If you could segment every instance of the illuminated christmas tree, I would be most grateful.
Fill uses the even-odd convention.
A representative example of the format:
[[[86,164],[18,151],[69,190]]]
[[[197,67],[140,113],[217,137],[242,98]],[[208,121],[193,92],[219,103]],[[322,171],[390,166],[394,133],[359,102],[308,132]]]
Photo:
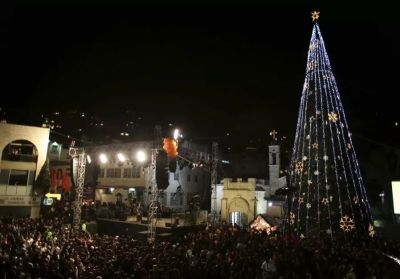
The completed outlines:
[[[291,163],[289,184],[294,189],[287,218],[289,229],[301,238],[315,238],[345,236],[363,234],[373,236],[375,234],[368,201],[353,143],[337,86],[317,21],[319,16],[319,12],[313,12],[312,16],[314,23],[308,55],[305,80],[303,88]]]

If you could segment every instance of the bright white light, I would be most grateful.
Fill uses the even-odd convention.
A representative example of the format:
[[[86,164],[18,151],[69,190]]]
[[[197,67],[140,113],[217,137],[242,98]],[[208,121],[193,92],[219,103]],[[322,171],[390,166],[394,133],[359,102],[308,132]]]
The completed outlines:
[[[179,137],[180,133],[179,129],[175,129],[173,135],[173,137],[176,141]]]
[[[110,191],[111,193],[116,189],[114,187],[110,187]]]
[[[396,214],[400,214],[400,182],[398,181],[392,181],[392,187],[393,201],[394,213]]]
[[[55,140],[52,144],[53,146],[57,146],[58,144]]]
[[[136,158],[138,162],[142,163],[142,162],[146,161],[146,153],[143,151],[138,151],[136,154]]]
[[[268,205],[270,207],[274,204],[271,202],[269,202]]]
[[[100,154],[99,156],[100,162],[104,164],[108,162],[108,159],[106,155],[104,154]]]
[[[91,158],[90,155],[87,155],[87,161],[90,165],[91,162]]]
[[[123,163],[124,162],[126,161],[126,157],[123,155],[125,154],[119,153],[117,155],[118,160]]]

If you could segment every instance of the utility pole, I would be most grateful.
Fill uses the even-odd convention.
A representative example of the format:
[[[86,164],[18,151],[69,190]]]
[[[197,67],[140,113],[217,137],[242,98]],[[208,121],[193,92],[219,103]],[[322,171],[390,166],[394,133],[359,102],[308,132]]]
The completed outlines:
[[[71,171],[74,182],[74,192],[75,196],[74,200],[72,204],[73,216],[73,227],[75,230],[79,230],[81,219],[81,215],[82,197],[84,184],[85,172],[86,160],[86,156],[84,148],[79,148],[75,147],[75,141],[72,141],[69,150],[69,154],[72,160],[72,169]]]

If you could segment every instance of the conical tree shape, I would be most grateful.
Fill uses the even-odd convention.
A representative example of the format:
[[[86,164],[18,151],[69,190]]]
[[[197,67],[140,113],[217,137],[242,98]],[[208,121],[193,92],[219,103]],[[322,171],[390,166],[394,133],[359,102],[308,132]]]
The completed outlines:
[[[299,238],[347,237],[356,234],[374,235],[369,205],[358,162],[336,82],[334,77],[319,26],[315,23],[313,29],[308,55],[305,80],[301,99],[291,163],[289,184],[294,190],[292,197],[287,219],[291,232],[295,232]]]
[[[42,195],[46,194],[49,190],[51,186],[50,174],[49,165],[47,161],[44,163],[37,178],[33,184],[33,192],[35,192],[40,195]]]

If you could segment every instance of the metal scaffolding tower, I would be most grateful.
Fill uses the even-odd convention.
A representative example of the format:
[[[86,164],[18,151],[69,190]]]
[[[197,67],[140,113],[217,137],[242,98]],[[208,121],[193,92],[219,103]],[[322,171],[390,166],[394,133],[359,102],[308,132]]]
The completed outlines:
[[[83,148],[79,148],[75,147],[75,143],[73,140],[69,149],[69,155],[71,156],[73,164],[72,163],[73,168],[71,171],[73,174],[73,179],[75,183],[74,191],[75,197],[73,204],[72,202],[73,218],[73,228],[76,230],[80,229],[81,215],[82,197],[83,191],[85,174],[86,158],[85,150]]]
[[[153,148],[151,152],[151,164],[148,170],[148,235],[147,237],[148,243],[153,245],[155,243],[156,235],[157,214],[158,198],[158,190],[156,178],[156,172],[157,158],[158,150],[162,148],[162,129],[160,125],[156,125],[154,128],[154,135]]]
[[[149,244],[155,244],[156,234],[157,212],[158,194],[158,190],[156,180],[156,161],[158,150],[156,149],[152,149],[151,160],[151,164],[148,170],[149,178],[149,197],[148,230],[148,234],[147,239]]]
[[[218,173],[218,143],[213,141],[212,146],[212,169],[211,173],[212,193],[212,209],[211,207],[213,219],[213,223],[215,223],[218,215],[217,208],[217,193]]]

